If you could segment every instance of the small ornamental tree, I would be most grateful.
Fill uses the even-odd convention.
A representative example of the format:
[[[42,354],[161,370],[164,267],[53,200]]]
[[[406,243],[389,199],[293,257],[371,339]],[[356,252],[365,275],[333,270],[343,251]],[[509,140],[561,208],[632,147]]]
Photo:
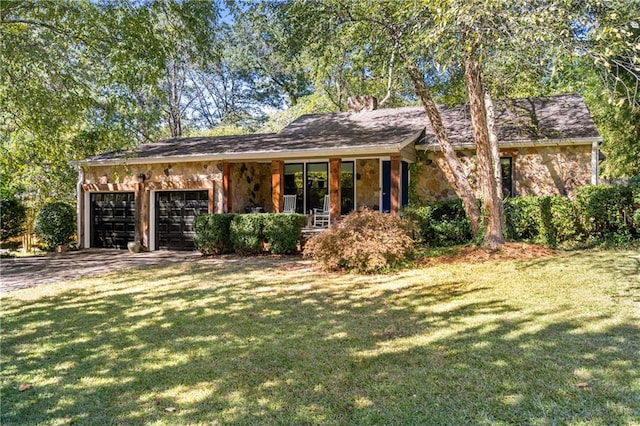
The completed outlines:
[[[372,273],[394,266],[409,258],[414,249],[414,242],[410,235],[408,223],[399,217],[368,210],[352,212],[336,225],[310,239],[304,246],[304,257],[311,257],[322,265],[325,270],[338,270],[343,269],[363,273]]]
[[[76,230],[75,215],[75,209],[70,205],[63,202],[52,202],[44,205],[38,213],[35,219],[34,230],[37,236],[45,242],[47,249],[68,244],[71,240]]]

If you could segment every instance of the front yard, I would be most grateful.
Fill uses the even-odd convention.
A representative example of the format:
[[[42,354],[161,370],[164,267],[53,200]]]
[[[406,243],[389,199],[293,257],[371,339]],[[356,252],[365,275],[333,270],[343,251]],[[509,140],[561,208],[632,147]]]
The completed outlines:
[[[2,298],[2,345],[1,424],[209,424],[564,424],[585,425],[640,424],[640,253],[629,251],[586,251],[533,260],[444,264],[378,276],[323,274],[296,260],[265,257],[221,262],[205,260],[121,272],[8,293]]]

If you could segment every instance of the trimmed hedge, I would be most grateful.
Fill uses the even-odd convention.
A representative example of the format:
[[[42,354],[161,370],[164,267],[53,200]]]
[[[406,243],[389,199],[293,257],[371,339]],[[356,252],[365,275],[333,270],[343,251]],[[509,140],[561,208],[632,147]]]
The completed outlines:
[[[233,246],[231,242],[231,236],[230,225],[236,214],[203,214],[196,217],[194,221],[194,226],[195,236],[194,241],[197,249],[202,253],[206,255],[215,255],[233,252]]]
[[[635,184],[627,186],[619,185],[592,185],[581,187],[576,190],[576,204],[583,218],[583,224],[588,234],[593,240],[626,242],[639,235],[638,229],[634,224],[634,200]]]
[[[510,198],[505,201],[506,237],[513,240],[522,240],[555,247],[564,242],[576,241],[582,239],[584,232],[581,226],[578,210],[572,201],[565,197],[559,196],[547,196],[541,197],[526,196]]]
[[[198,216],[194,224],[194,230],[196,234],[194,241],[199,251],[206,255],[213,254],[213,255],[233,252],[244,255],[262,253],[265,249],[275,254],[290,254],[295,252],[301,239],[302,229],[306,221],[305,216],[300,214],[260,213],[258,214],[206,214]]]
[[[461,200],[460,199],[434,202],[418,207],[409,206],[403,210],[403,216],[415,224],[419,234],[419,239],[424,243],[431,246],[448,246],[462,244],[472,241],[473,236],[471,230],[469,221],[466,216]]]
[[[260,254],[263,250],[263,238],[264,214],[244,214],[242,215],[236,215],[231,222],[230,228],[231,234],[231,241],[234,252],[245,255],[248,254]]]
[[[274,254],[290,254],[296,252],[298,244],[301,239],[301,231],[306,222],[305,216],[300,214],[284,213],[266,214],[263,223],[263,234],[268,250]]]

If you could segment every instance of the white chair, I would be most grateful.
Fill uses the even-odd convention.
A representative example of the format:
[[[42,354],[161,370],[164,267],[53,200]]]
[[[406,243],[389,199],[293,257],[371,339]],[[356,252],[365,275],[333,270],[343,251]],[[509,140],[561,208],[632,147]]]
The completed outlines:
[[[284,203],[283,209],[282,213],[295,213],[296,211],[296,206],[297,196],[298,195],[295,194],[291,195],[283,195]]]
[[[322,209],[314,208],[313,211],[313,227],[328,227],[330,222],[330,199],[329,195],[325,195],[324,200],[323,207]]]

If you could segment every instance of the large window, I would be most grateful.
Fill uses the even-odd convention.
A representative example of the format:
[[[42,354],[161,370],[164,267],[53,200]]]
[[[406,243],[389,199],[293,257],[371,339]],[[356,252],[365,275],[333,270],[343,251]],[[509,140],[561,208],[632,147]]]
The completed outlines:
[[[514,196],[513,179],[513,157],[501,157],[500,160],[502,180],[502,185],[503,197],[505,198]]]
[[[323,208],[324,197],[329,194],[329,175],[328,170],[329,166],[327,162],[319,162],[317,163],[291,163],[285,164],[284,171],[284,194],[289,195],[297,194],[296,205],[296,212],[301,213],[308,213],[315,208]],[[353,210],[355,206],[354,171],[354,162],[350,161],[341,163],[340,179],[341,181],[341,214],[346,214]]]
[[[340,176],[341,184],[341,215],[345,215],[354,210],[354,201],[355,197],[354,188],[354,162],[343,162],[341,165],[341,172]]]

